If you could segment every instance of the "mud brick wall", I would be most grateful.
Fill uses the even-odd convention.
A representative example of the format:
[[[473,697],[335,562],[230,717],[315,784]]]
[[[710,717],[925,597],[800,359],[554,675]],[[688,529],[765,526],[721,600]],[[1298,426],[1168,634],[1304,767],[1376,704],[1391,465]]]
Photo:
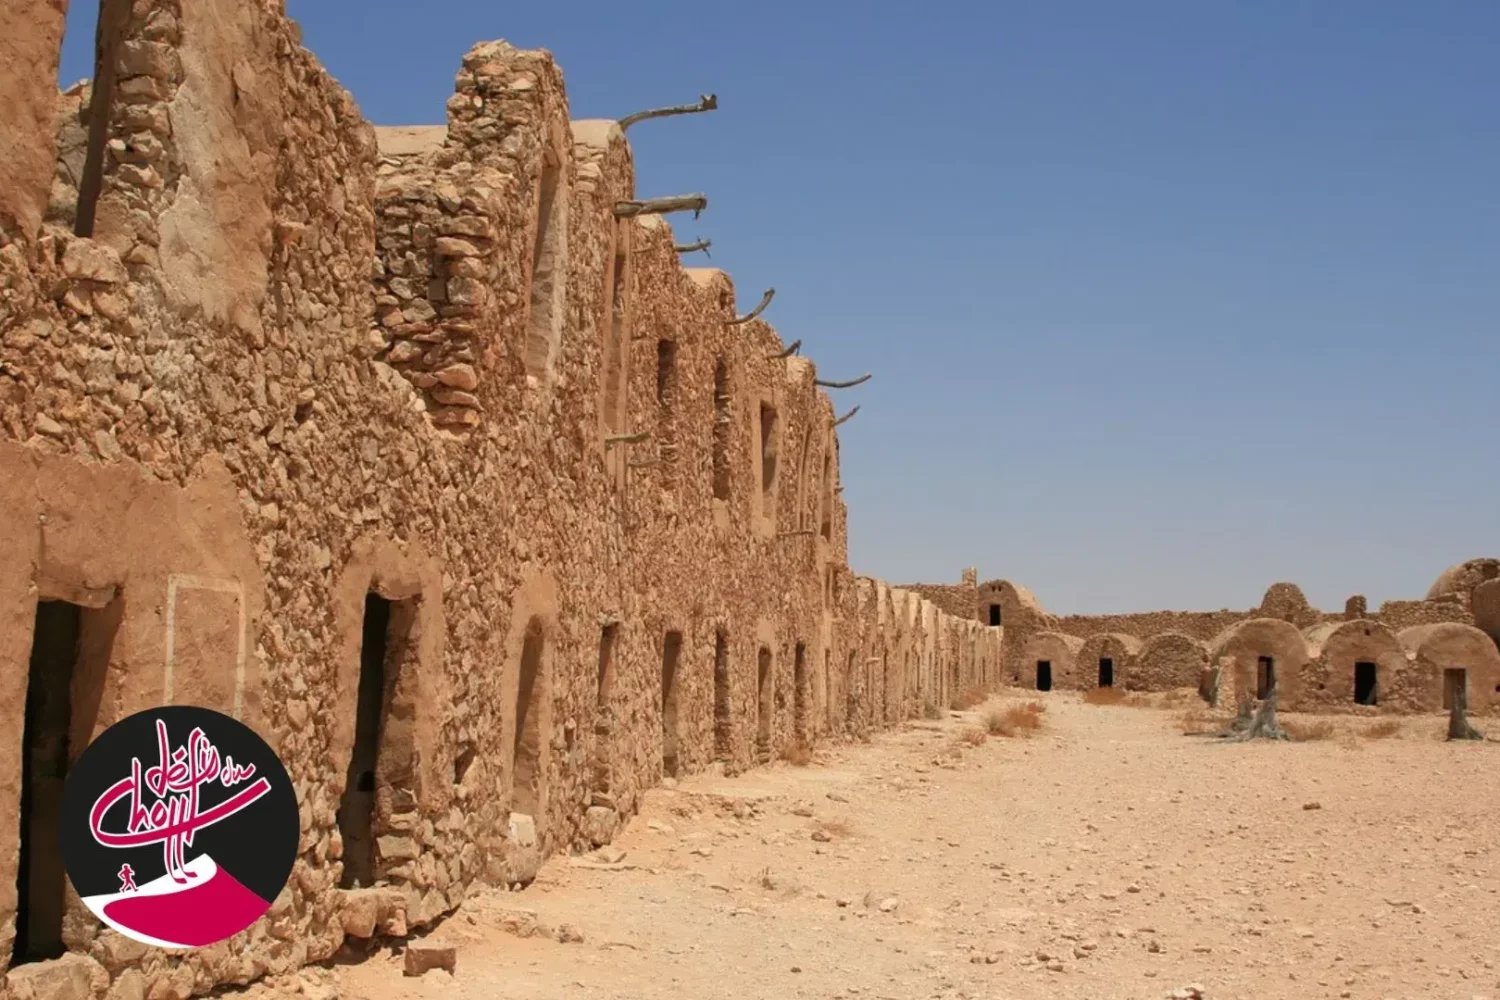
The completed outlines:
[[[63,21],[56,3],[4,0],[0,114],[13,144],[0,180],[0,506],[0,668],[7,737],[0,748],[0,929],[55,920],[44,907],[17,913],[15,857],[23,833],[18,765],[27,734],[23,714],[34,650],[56,652],[54,611],[72,604],[81,626],[70,713],[70,754],[119,717],[170,699],[238,715],[275,745],[294,781],[303,822],[299,855],[289,884],[263,920],[228,942],[185,955],[141,947],[100,926],[75,898],[57,901],[59,958],[15,963],[0,996],[31,996],[65,982],[69,996],[183,998],[325,960],[348,938],[407,933],[454,909],[475,886],[529,882],[547,854],[605,843],[662,775],[756,767],[796,745],[864,735],[1000,678],[1000,632],[850,569],[834,409],[809,358],[781,358],[783,338],[765,322],[728,323],[746,308],[727,273],[681,265],[667,220],[616,218],[615,204],[636,197],[635,152],[614,122],[570,122],[561,73],[549,54],[485,42],[461,57],[454,94],[429,127],[377,131],[305,48],[278,0],[136,0],[103,35],[114,79],[59,94],[54,82]],[[360,736],[359,678],[376,662],[387,676],[374,743]],[[90,189],[99,191],[90,234],[73,235]],[[103,154],[89,158],[89,124],[98,121]]]

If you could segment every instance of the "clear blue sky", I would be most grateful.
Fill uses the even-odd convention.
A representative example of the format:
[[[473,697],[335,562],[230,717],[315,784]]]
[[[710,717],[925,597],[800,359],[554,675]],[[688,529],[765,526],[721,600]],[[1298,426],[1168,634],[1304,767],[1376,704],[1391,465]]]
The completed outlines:
[[[863,408],[840,432],[853,566],[896,582],[956,580],[964,565],[1026,584],[1051,611],[1248,608],[1277,579],[1299,582],[1316,605],[1337,609],[1348,594],[1418,598],[1447,564],[1500,550],[1500,3],[1483,0],[1049,0],[1035,3],[593,2],[498,4],[473,0],[289,0],[311,47],[377,124],[440,123],[462,52],[483,38],[552,49],[565,71],[574,117],[610,117],[717,92],[720,111],[632,129],[642,195],[706,191],[711,207],[699,221],[677,216],[679,235],[714,239],[714,262],[734,274],[743,307],[777,287],[768,318],[834,379],[874,371],[873,382],[838,394],[836,404]],[[90,73],[91,24],[70,32],[63,81]]]

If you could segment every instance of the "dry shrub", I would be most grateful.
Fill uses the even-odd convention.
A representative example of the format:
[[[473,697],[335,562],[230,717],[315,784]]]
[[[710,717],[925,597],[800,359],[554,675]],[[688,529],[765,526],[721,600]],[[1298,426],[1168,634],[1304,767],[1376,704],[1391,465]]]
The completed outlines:
[[[1394,737],[1401,731],[1403,725],[1396,719],[1386,719],[1373,723],[1362,732],[1365,737],[1371,739],[1382,739]]]
[[[1281,720],[1281,727],[1293,741],[1300,742],[1329,739],[1334,735],[1335,727],[1331,720],[1322,719],[1311,721],[1297,721]]]
[[[794,766],[803,767],[809,765],[813,759],[812,751],[802,742],[797,741],[788,745],[781,754],[783,760]]]
[[[971,709],[983,703],[986,699],[985,693],[977,687],[970,687],[959,692],[955,697],[954,706],[959,710],[966,710]]]
[[[963,742],[975,747],[983,745],[988,740],[988,733],[983,729],[971,726],[964,729],[960,734],[960,738]]]
[[[999,734],[1005,711],[1004,706],[998,703],[991,703],[984,706],[980,713],[980,722],[990,734]]]
[[[982,717],[985,727],[990,734],[1006,737],[1028,736],[1041,727],[1041,715],[1046,710],[1040,702],[1031,702],[1007,706],[996,704],[987,707]]]
[[[1119,705],[1125,703],[1129,700],[1127,694],[1121,689],[1113,687],[1096,687],[1085,692],[1082,699],[1086,703],[1096,705]]]
[[[930,700],[925,700],[923,706],[923,715],[926,720],[931,721],[936,721],[944,718],[944,713],[942,709]]]

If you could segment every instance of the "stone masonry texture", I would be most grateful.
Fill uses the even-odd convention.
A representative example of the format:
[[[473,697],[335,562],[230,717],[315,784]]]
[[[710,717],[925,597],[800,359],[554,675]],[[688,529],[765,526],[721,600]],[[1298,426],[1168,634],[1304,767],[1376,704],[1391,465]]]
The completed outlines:
[[[80,608],[69,754],[118,718],[169,699],[235,713],[273,743],[293,778],[302,815],[301,851],[289,883],[263,920],[227,942],[183,955],[143,947],[99,926],[74,897],[65,901],[60,958],[14,964],[0,995],[179,999],[327,960],[347,938],[408,934],[453,910],[475,886],[528,882],[545,855],[600,846],[663,775],[750,768],[800,744],[862,735],[1001,682],[1002,631],[979,623],[971,605],[934,600],[849,571],[833,404],[765,322],[727,323],[745,310],[727,273],[682,266],[665,220],[615,217],[615,203],[636,197],[633,149],[614,122],[570,122],[561,72],[548,53],[485,42],[462,56],[443,125],[377,131],[301,43],[279,0],[142,0],[105,6],[112,81],[56,91],[63,0],[0,0],[0,123],[9,142],[0,180],[0,564],[0,702],[9,714],[0,756],[0,924],[7,956],[20,915],[16,890],[23,714],[40,601]],[[386,674],[369,774],[356,767],[361,661],[373,657]],[[74,235],[88,189],[97,190],[90,235]],[[349,821],[364,794],[374,816],[366,828]]]
[[[1500,712],[1500,560],[1482,557],[1445,569],[1423,599],[1386,601],[1372,613],[1363,595],[1351,595],[1341,613],[1312,609],[1298,585],[1273,583],[1257,608],[1241,611],[1158,611],[1128,614],[1053,616],[1025,588],[1003,579],[979,583],[974,570],[964,570],[959,584],[910,584],[903,587],[958,615],[968,607],[979,624],[1000,626],[1004,682],[1026,688],[1040,687],[1044,675],[1049,689],[1089,689],[1104,681],[1131,691],[1155,691],[1197,686],[1205,671],[1217,668],[1225,679],[1257,687],[1267,667],[1276,680],[1280,704],[1288,710],[1372,713],[1438,711],[1450,703],[1449,683],[1466,683],[1470,709],[1480,713]]]

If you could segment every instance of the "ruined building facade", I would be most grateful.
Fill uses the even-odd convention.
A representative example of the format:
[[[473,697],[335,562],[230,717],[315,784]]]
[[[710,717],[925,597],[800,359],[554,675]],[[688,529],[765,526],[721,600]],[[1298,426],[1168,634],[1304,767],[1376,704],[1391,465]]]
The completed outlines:
[[[1273,584],[1256,609],[1203,612],[1164,611],[1097,616],[1049,614],[1026,588],[1003,579],[979,583],[976,570],[965,570],[958,585],[913,584],[906,587],[955,617],[967,616],[1002,633],[1004,682],[1026,688],[1076,690],[1104,686],[1150,691],[1196,686],[1205,670],[1217,666],[1228,687],[1260,697],[1274,684],[1281,705],[1289,710],[1414,713],[1450,708],[1456,686],[1463,686],[1470,709],[1482,713],[1500,712],[1500,559],[1474,559],[1444,571],[1421,600],[1386,601],[1373,613],[1362,595],[1352,596],[1341,613],[1312,609],[1300,588],[1290,583]]]
[[[442,128],[376,131],[307,50],[277,0],[106,0],[98,80],[60,95],[55,84],[65,5],[57,0],[0,0],[0,127],[0,513],[0,701],[8,713],[0,762],[0,929],[11,964],[2,995],[27,996],[64,981],[74,995],[180,998],[325,959],[348,937],[406,933],[450,911],[477,885],[526,881],[546,854],[601,844],[661,776],[756,766],[794,744],[877,729],[1000,678],[1000,631],[849,570],[833,404],[814,383],[816,369],[759,320],[736,324],[736,290],[724,272],[683,267],[664,221],[616,212],[635,195],[634,152],[615,122],[570,122],[560,71],[548,54],[485,43],[464,56]],[[148,949],[100,927],[66,886],[48,841],[47,811],[68,761],[113,720],[160,703],[204,704],[244,719],[275,747],[295,781],[303,834],[291,881],[265,918],[228,942],[184,955]]]

